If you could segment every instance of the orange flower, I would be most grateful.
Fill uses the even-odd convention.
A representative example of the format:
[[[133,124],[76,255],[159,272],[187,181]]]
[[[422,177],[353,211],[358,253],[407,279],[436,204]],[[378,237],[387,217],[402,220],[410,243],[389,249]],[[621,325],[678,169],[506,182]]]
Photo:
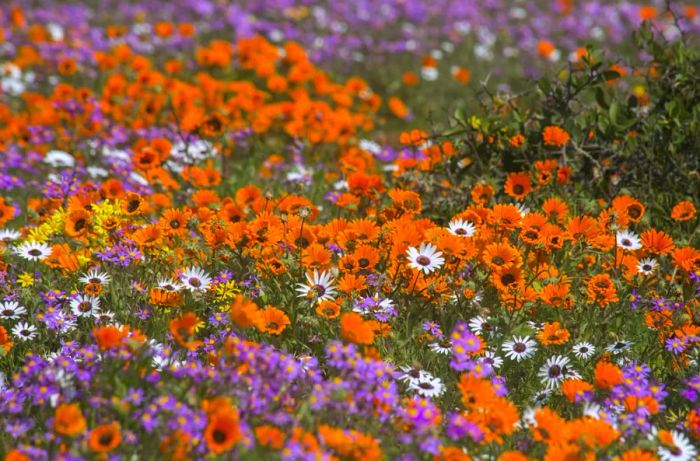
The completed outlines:
[[[477,183],[472,189],[470,193],[472,199],[475,203],[483,205],[487,204],[491,199],[495,193],[495,190],[489,184],[483,183]]]
[[[4,350],[5,354],[7,352],[12,348],[13,344],[10,340],[10,337],[5,327],[1,325],[0,326],[0,347]]]
[[[238,411],[234,408],[227,408],[219,409],[209,416],[208,424],[204,433],[205,440],[208,448],[212,453],[219,454],[223,453],[232,449],[236,443],[240,441],[243,437],[240,427]]]
[[[696,208],[692,202],[686,200],[678,203],[674,206],[671,212],[671,218],[677,221],[687,221],[693,219],[696,213]]]
[[[325,300],[318,304],[315,310],[317,314],[324,318],[328,319],[332,319],[337,318],[340,314],[340,306],[338,302],[329,300]]]
[[[113,349],[121,345],[128,334],[129,330],[128,326],[119,327],[112,325],[108,325],[104,326],[96,327],[93,330],[93,334],[98,345],[102,350],[108,350]]]
[[[644,247],[645,248],[652,253],[660,255],[669,254],[675,247],[673,240],[669,235],[662,231],[658,231],[654,229],[649,229],[641,234],[641,241]]]
[[[562,327],[558,321],[545,323],[543,328],[537,335],[540,342],[545,345],[558,345],[566,343],[571,335],[567,329]]]
[[[542,208],[546,216],[551,220],[559,223],[563,223],[568,215],[569,209],[567,203],[561,199],[557,197],[553,197],[546,199],[543,203]]]
[[[30,457],[19,450],[18,449],[14,449],[7,453],[7,454],[4,459],[4,461],[31,461]]]
[[[517,173],[509,173],[505,183],[505,193],[518,200],[523,200],[532,190],[529,173],[523,172],[519,172]]]
[[[580,379],[566,379],[562,384],[562,392],[567,399],[568,400],[573,403],[583,398],[584,398],[585,394],[593,390],[593,386],[589,383]]]
[[[346,340],[358,344],[372,344],[374,340],[374,332],[372,326],[362,318],[360,314],[353,312],[342,314],[340,324],[341,322],[341,336]]]
[[[616,385],[622,382],[623,378],[622,371],[619,367],[606,361],[601,360],[597,364],[595,368],[594,374],[596,386],[602,389],[611,389]]]
[[[281,310],[272,306],[268,306],[261,311],[261,319],[258,325],[258,329],[263,332],[275,335],[280,335],[286,328],[290,324],[290,320],[286,314]]]
[[[276,427],[269,425],[262,425],[255,428],[255,435],[260,445],[278,450],[282,448],[284,444],[285,436],[283,432]]]
[[[605,307],[606,305],[619,300],[615,286],[612,280],[608,274],[598,274],[590,279],[587,284],[587,291],[590,301],[599,303],[600,307]]]
[[[72,437],[80,434],[84,432],[86,427],[86,421],[82,414],[80,407],[77,403],[65,404],[67,403],[62,403],[56,408],[54,420],[54,430],[57,434]]]
[[[262,320],[260,309],[255,303],[244,296],[240,294],[236,296],[229,312],[232,321],[238,326],[242,328],[246,328],[259,325]]]
[[[189,350],[196,350],[203,342],[195,339],[194,338],[196,331],[202,324],[202,322],[194,312],[188,312],[180,317],[173,319],[169,322],[169,330],[170,332],[178,343]]]
[[[500,243],[494,243],[487,245],[482,258],[485,264],[486,264],[493,270],[507,269],[513,267],[522,265],[522,259],[517,249],[508,243],[504,242]]]
[[[555,147],[562,147],[568,143],[570,136],[568,132],[557,126],[548,126],[544,128],[542,136],[543,136],[543,141],[545,145]]]
[[[108,453],[115,449],[121,442],[122,438],[120,426],[116,421],[112,423],[98,426],[93,429],[90,434],[88,444],[89,448],[94,452],[99,453]]]
[[[624,452],[616,461],[658,461],[658,459],[655,455],[648,451],[639,448],[635,448]]]

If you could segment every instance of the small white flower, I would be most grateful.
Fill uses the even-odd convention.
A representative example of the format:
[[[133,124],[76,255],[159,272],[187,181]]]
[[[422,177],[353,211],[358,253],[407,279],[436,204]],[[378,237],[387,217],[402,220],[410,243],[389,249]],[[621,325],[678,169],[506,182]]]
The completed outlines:
[[[637,268],[638,272],[644,275],[649,275],[653,274],[657,265],[657,261],[653,258],[646,258],[638,261]]]
[[[7,229],[0,229],[0,241],[7,242],[13,241],[18,239],[21,237],[21,233],[15,230]]]
[[[443,339],[432,343],[428,346],[431,351],[444,355],[449,355],[452,351],[452,344],[448,339]]]
[[[662,461],[688,461],[696,459],[697,451],[695,447],[691,444],[689,439],[682,433],[678,431],[672,430],[671,434],[674,446],[670,447],[664,445],[660,445],[657,451],[659,456]]]
[[[520,203],[516,205],[521,216],[521,217],[525,217],[530,211],[530,210],[528,207],[521,203]]]
[[[50,246],[44,243],[30,242],[26,242],[14,248],[15,253],[24,258],[28,260],[35,261],[42,260],[49,256],[53,252]]]
[[[575,344],[572,349],[575,356],[580,359],[587,359],[593,356],[595,352],[595,346],[588,342],[580,342]]]
[[[501,367],[503,363],[503,359],[496,355],[495,351],[486,351],[483,356],[479,360],[481,363],[489,364],[492,368],[497,369]]]
[[[621,340],[612,344],[606,348],[607,351],[614,354],[620,354],[625,351],[631,348],[633,344],[632,342],[625,340]]]
[[[76,317],[95,317],[99,311],[100,305],[100,299],[94,296],[82,294],[79,294],[69,302],[71,310]]]
[[[26,308],[13,301],[6,302],[0,303],[0,319],[9,320],[16,320],[20,318],[20,316],[26,314]]]
[[[502,351],[505,352],[506,357],[519,362],[532,356],[536,352],[537,348],[536,342],[528,336],[523,337],[515,337],[510,341],[503,342]]]
[[[617,246],[630,251],[640,249],[642,246],[639,236],[628,230],[618,231],[616,234],[616,242]]]
[[[417,381],[411,383],[409,386],[409,390],[416,392],[418,395],[431,398],[440,396],[445,392],[445,388],[440,378],[430,375],[419,378]]]
[[[70,154],[64,151],[56,150],[51,150],[45,154],[43,161],[53,167],[60,168],[70,168],[75,166],[75,161],[74,157]]]
[[[421,369],[409,366],[402,366],[398,368],[401,372],[398,377],[398,379],[407,383],[410,385],[415,382],[417,382],[421,379],[427,379],[433,376],[426,371]]]
[[[359,141],[358,145],[361,149],[376,155],[381,153],[382,149],[380,145],[372,140],[363,139]]]
[[[408,257],[410,262],[409,266],[415,269],[422,271],[426,274],[429,274],[442,266],[445,260],[442,256],[442,252],[438,251],[436,247],[429,243],[422,243],[418,249],[414,247],[409,247],[407,251]]]
[[[471,222],[458,219],[456,220],[452,220],[449,224],[448,231],[454,235],[462,237],[471,237],[475,234],[476,230],[475,226]]]
[[[546,385],[546,389],[552,389],[556,387],[565,379],[578,377],[580,376],[576,371],[567,366],[571,360],[565,356],[554,356],[547,359],[546,364],[543,364],[538,373],[542,383]]]
[[[157,286],[161,289],[170,292],[175,292],[179,291],[183,288],[182,284],[174,280],[166,278],[162,278],[157,281]]]
[[[36,326],[30,324],[25,322],[20,322],[11,330],[13,335],[15,335],[19,340],[25,341],[34,339],[37,335],[37,330]]]
[[[424,80],[429,81],[434,81],[438,79],[439,75],[439,74],[438,70],[434,67],[423,67],[421,70],[421,76]]]
[[[95,269],[93,269],[81,275],[79,279],[80,282],[85,284],[92,283],[98,283],[105,286],[111,281],[111,276],[105,272],[101,272]]]
[[[549,398],[552,393],[552,390],[548,389],[543,389],[535,394],[532,399],[533,404],[540,406],[544,404]]]
[[[314,298],[319,302],[326,300],[333,300],[336,290],[333,284],[333,279],[330,273],[325,271],[320,274],[315,269],[313,275],[306,273],[307,284],[298,283],[296,290],[299,294],[298,297]]]
[[[193,267],[189,267],[182,272],[181,279],[183,287],[192,291],[206,291],[210,286],[212,281],[211,277],[200,268]]]

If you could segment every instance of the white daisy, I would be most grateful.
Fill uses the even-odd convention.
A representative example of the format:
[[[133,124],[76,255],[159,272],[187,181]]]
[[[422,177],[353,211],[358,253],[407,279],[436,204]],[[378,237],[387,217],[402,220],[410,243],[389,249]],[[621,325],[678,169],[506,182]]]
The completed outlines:
[[[639,236],[628,230],[618,231],[616,234],[616,242],[617,246],[621,247],[627,250],[636,250],[642,247],[641,241]]]
[[[299,294],[298,297],[303,297],[316,299],[319,302],[326,300],[333,300],[336,290],[333,284],[333,279],[330,273],[325,271],[320,274],[315,269],[313,275],[306,273],[307,284],[298,283],[296,290]]]
[[[49,256],[53,252],[50,246],[44,243],[30,242],[26,242],[14,248],[15,253],[24,258],[28,260],[35,261],[42,260]]]
[[[485,318],[481,316],[477,316],[470,319],[468,325],[470,330],[475,334],[480,335],[484,332],[491,333],[493,330],[493,325]]]
[[[101,272],[96,269],[92,269],[82,275],[79,279],[80,282],[85,284],[92,283],[98,283],[105,286],[111,281],[111,276],[105,272]]]
[[[111,323],[114,317],[114,313],[110,311],[101,310],[97,312],[96,313],[95,318],[97,322],[105,324],[107,324]]]
[[[532,356],[537,350],[536,342],[528,336],[523,337],[513,337],[512,340],[504,342],[502,346],[502,351],[505,352],[506,357],[519,362]]]
[[[16,302],[12,301],[0,303],[0,319],[7,320],[15,320],[19,319],[19,317],[27,312],[25,307],[21,306]]]
[[[20,238],[21,237],[21,233],[15,230],[9,229],[0,229],[0,241],[8,242],[16,240]]]
[[[644,275],[650,275],[654,272],[657,265],[657,261],[653,258],[646,258],[638,261],[637,268],[638,272]]]
[[[688,461],[696,459],[697,452],[696,448],[692,445],[687,437],[682,432],[671,430],[671,434],[674,446],[670,447],[665,445],[660,445],[657,450],[659,456],[662,461]]]
[[[525,217],[530,211],[530,209],[526,206],[523,204],[521,203],[516,205],[521,216],[521,217]]]
[[[587,359],[593,356],[595,352],[595,346],[588,342],[579,342],[573,346],[572,350],[575,356],[580,359]]]
[[[428,346],[431,351],[441,354],[445,355],[449,355],[452,351],[452,345],[450,341],[446,339],[443,339],[432,343]]]
[[[43,162],[48,164],[53,167],[62,168],[60,167],[69,168],[75,166],[75,158],[70,154],[64,151],[58,150],[52,150],[47,152],[43,159]]]
[[[429,379],[432,375],[426,371],[421,369],[409,366],[402,366],[398,368],[401,372],[398,377],[399,380],[406,382],[410,385],[417,382],[422,379]]]
[[[407,252],[410,262],[409,266],[415,269],[422,271],[426,274],[430,273],[441,267],[445,261],[442,256],[442,252],[438,251],[436,247],[429,243],[422,243],[418,249],[414,247],[409,247]]]
[[[448,231],[454,235],[462,237],[472,237],[476,231],[476,227],[470,222],[459,219],[457,220],[452,220],[449,224]]]
[[[157,281],[157,286],[161,289],[170,292],[174,292],[178,291],[182,289],[182,284],[172,279],[166,278],[162,278]]]
[[[376,155],[380,153],[382,149],[380,145],[374,141],[365,139],[361,139],[358,144],[361,149]]]
[[[25,341],[34,339],[37,335],[37,330],[36,326],[29,324],[25,322],[19,322],[12,330],[12,334],[16,336],[19,339]]]
[[[610,345],[606,349],[607,351],[614,354],[620,354],[625,351],[631,348],[633,344],[632,342],[625,340],[620,340]]]
[[[69,302],[71,310],[76,317],[95,317],[99,311],[100,305],[100,300],[98,297],[84,294],[79,294]]]
[[[206,291],[210,286],[212,281],[211,277],[204,272],[201,268],[189,267],[182,272],[181,279],[183,287],[192,291]]]
[[[483,356],[478,360],[482,363],[485,363],[491,366],[492,368],[497,369],[501,367],[503,363],[503,359],[496,355],[495,351],[485,351]]]
[[[537,405],[538,406],[544,405],[544,404],[549,398],[553,391],[549,389],[545,389],[538,392],[533,396],[532,400],[533,404]]]
[[[585,402],[583,409],[583,416],[587,416],[591,417],[595,419],[601,419],[601,406],[594,402]]]
[[[440,378],[429,375],[420,378],[409,385],[409,390],[416,392],[418,395],[431,398],[440,396],[445,392],[445,388]]]
[[[570,360],[567,356],[552,356],[543,364],[538,373],[541,380],[542,384],[546,385],[546,389],[552,389],[558,386],[565,378],[572,378],[580,376],[577,372],[568,367]]]

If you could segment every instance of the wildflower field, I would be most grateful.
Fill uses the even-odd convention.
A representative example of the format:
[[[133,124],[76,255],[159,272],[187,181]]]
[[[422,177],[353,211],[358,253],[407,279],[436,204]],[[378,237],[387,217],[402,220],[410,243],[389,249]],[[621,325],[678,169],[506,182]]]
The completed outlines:
[[[700,6],[692,0],[352,0],[140,0],[60,1],[0,0],[0,460],[319,460],[684,461],[700,459]]]

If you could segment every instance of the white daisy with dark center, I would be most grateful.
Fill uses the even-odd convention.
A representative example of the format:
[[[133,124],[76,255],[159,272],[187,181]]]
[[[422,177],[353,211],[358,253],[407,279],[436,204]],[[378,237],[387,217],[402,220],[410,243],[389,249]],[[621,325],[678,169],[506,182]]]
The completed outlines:
[[[315,269],[312,275],[308,273],[306,274],[307,284],[299,283],[298,282],[296,290],[299,294],[298,296],[317,300],[319,302],[326,300],[333,300],[336,290],[333,284],[334,280],[329,272],[324,271],[319,274]]]
[[[189,267],[182,272],[180,279],[184,288],[188,289],[191,291],[206,291],[210,286],[212,281],[211,277],[200,268],[193,267]]]
[[[587,359],[591,357],[595,352],[595,347],[591,343],[587,342],[580,342],[575,344],[572,349],[575,356],[580,359]]]
[[[13,301],[9,301],[0,303],[0,319],[9,320],[15,320],[19,319],[21,315],[26,314],[26,308]]]
[[[673,446],[663,444],[658,447],[657,452],[662,461],[688,461],[697,459],[697,449],[693,446],[688,438],[681,432],[672,430],[671,435]]]
[[[637,268],[638,272],[644,275],[649,275],[653,274],[657,265],[657,261],[653,258],[645,258],[638,261]]]
[[[442,256],[442,252],[438,251],[436,247],[429,243],[422,243],[418,249],[414,247],[409,247],[407,251],[409,262],[409,266],[425,273],[425,274],[429,274],[439,268],[444,264],[445,260]]]
[[[537,348],[536,342],[528,336],[523,337],[513,337],[512,340],[504,342],[502,346],[502,351],[505,352],[506,357],[519,362],[532,356],[536,352]]]
[[[95,269],[92,269],[82,275],[79,279],[80,282],[86,284],[91,283],[95,283],[103,285],[107,285],[111,280],[111,276],[105,272],[101,272]]]
[[[94,296],[82,294],[79,294],[69,302],[72,313],[77,317],[94,317],[98,314],[100,306],[100,299]]]
[[[618,231],[616,234],[616,242],[617,246],[630,251],[636,250],[641,248],[642,246],[639,236],[628,230]]]
[[[542,383],[546,386],[546,389],[552,389],[557,387],[564,379],[571,378],[575,378],[581,376],[569,366],[570,361],[569,357],[558,355],[548,358],[545,364],[543,364],[538,373]]]
[[[25,242],[14,249],[15,253],[24,258],[31,261],[37,261],[42,260],[49,256],[53,252],[50,246],[44,243],[30,242]]]
[[[459,219],[453,220],[449,223],[448,231],[454,235],[462,237],[471,237],[475,234],[476,230],[475,226],[471,222]]]
[[[37,330],[36,326],[30,324],[25,322],[19,322],[12,330],[12,334],[20,340],[25,341],[34,339],[37,335]]]

